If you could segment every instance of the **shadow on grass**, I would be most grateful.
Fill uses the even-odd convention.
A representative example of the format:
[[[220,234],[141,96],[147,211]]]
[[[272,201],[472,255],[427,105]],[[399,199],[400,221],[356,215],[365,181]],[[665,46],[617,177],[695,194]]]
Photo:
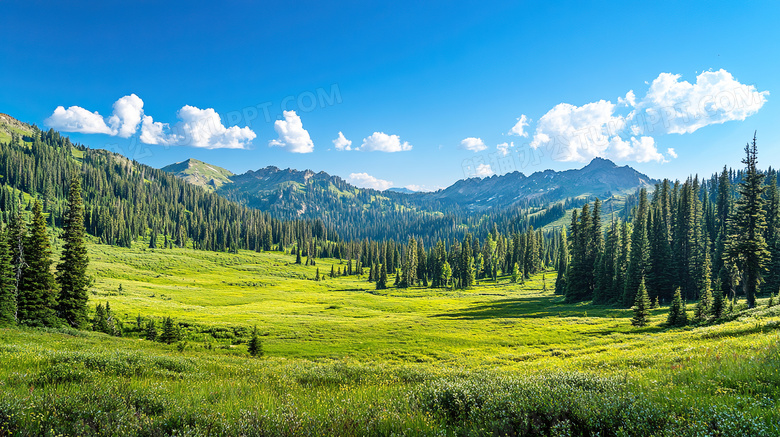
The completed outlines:
[[[506,299],[501,299],[473,306],[457,311],[432,315],[432,317],[437,317],[468,320],[477,320],[501,318],[524,318],[569,317],[582,317],[586,316],[604,318],[626,319],[632,317],[632,313],[629,311],[585,303],[572,304],[563,302],[561,296],[553,295],[546,296],[534,296]]]

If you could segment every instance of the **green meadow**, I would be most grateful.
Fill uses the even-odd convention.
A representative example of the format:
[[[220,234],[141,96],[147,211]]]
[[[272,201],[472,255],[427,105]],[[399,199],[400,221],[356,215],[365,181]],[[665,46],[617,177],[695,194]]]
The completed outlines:
[[[585,304],[569,305],[552,292],[556,275],[552,270],[515,285],[506,277],[484,282],[469,290],[391,289],[378,292],[364,277],[328,277],[332,267],[345,268],[339,260],[319,259],[316,266],[294,265],[294,256],[277,252],[214,253],[184,249],[145,249],[140,246],[130,249],[90,244],[90,274],[94,277],[90,306],[107,302],[126,330],[123,338],[78,330],[0,329],[0,435],[696,435],[780,435],[780,306],[768,307],[766,298],[752,311],[738,303],[725,320],[675,330],[663,327],[668,308],[652,309],[652,323],[643,329],[630,326],[632,311]],[[183,342],[170,345],[143,340],[136,320],[172,318],[182,326]],[[246,343],[255,325],[262,340],[264,357],[250,358]],[[314,281],[317,267],[324,280]]]

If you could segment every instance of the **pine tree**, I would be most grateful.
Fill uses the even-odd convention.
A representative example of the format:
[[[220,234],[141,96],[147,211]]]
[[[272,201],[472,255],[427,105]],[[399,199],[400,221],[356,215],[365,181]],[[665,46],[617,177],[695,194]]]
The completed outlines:
[[[778,188],[777,174],[775,173],[770,178],[767,184],[766,195],[767,200],[766,213],[766,220],[767,224],[765,238],[769,255],[767,274],[762,289],[772,296],[780,291],[780,188]]]
[[[24,258],[26,265],[22,272],[18,293],[18,317],[19,323],[35,326],[55,326],[59,323],[56,318],[56,282],[51,270],[52,263],[50,246],[46,228],[46,222],[43,216],[41,203],[36,201],[33,207],[33,218],[30,233],[24,241]]]
[[[12,255],[8,245],[8,236],[5,231],[0,234],[0,326],[12,324],[16,324],[17,302],[15,278],[12,263]]]
[[[670,311],[667,320],[667,325],[674,327],[684,326],[688,324],[686,305],[682,298],[682,294],[679,288],[675,290],[670,308]]]
[[[649,245],[647,234],[648,203],[646,190],[643,188],[640,192],[639,203],[632,224],[631,246],[624,293],[623,298],[623,302],[625,306],[629,306],[635,299],[639,284],[646,274],[647,270],[649,253]]]
[[[262,357],[264,353],[261,340],[259,338],[256,325],[254,326],[251,337],[248,343],[248,353],[253,357]]]
[[[320,281],[321,277],[320,276],[319,267],[317,267],[315,276],[314,280],[316,281]]]
[[[729,289],[731,281],[729,274],[729,270],[725,265],[726,246],[729,236],[728,224],[731,213],[731,186],[729,178],[729,174],[725,165],[718,179],[718,187],[715,218],[716,224],[716,231],[715,246],[713,264],[713,270],[718,276],[717,281],[720,284],[715,288],[724,291]]]
[[[83,220],[84,210],[79,179],[75,176],[71,182],[68,201],[69,209],[64,218],[63,250],[60,262],[57,267],[57,281],[60,287],[58,307],[58,316],[72,327],[77,328],[83,327],[87,320],[87,306],[88,296],[87,291],[90,282],[87,276],[88,258],[85,242],[85,230]]]
[[[518,263],[515,263],[513,269],[512,276],[511,274],[511,279],[512,283],[517,283],[521,275]]]
[[[474,283],[475,275],[472,256],[472,236],[469,232],[464,238],[462,246],[460,263],[461,281],[461,288],[470,288]]]
[[[699,299],[695,308],[695,313],[694,317],[697,322],[702,322],[706,320],[712,312],[713,301],[713,297],[711,289],[711,264],[708,249],[705,244],[705,258],[699,282]]]
[[[631,321],[632,325],[641,327],[646,326],[649,322],[649,309],[651,304],[645,285],[644,277],[640,282],[633,308],[634,315]]]
[[[381,264],[380,274],[379,279],[376,283],[376,289],[378,290],[382,290],[387,288],[387,279],[388,281],[387,275],[386,260],[385,262]]]
[[[12,214],[7,231],[7,239],[10,256],[13,280],[13,284],[12,288],[14,317],[15,322],[19,323],[18,312],[19,287],[24,269],[26,268],[24,242],[26,235],[26,227],[21,215],[21,208],[18,204]]]
[[[647,286],[650,295],[656,298],[660,298],[668,302],[671,298],[674,287],[674,281],[670,240],[669,231],[669,227],[664,220],[664,214],[660,200],[651,215],[650,225],[648,226],[649,236],[649,263],[647,277]]]
[[[719,284],[716,283],[716,287],[713,294],[713,301],[711,309],[711,314],[715,319],[719,319],[724,313],[725,309],[725,297],[723,291],[719,289]]]
[[[104,306],[99,303],[96,306],[95,314],[93,318],[92,325],[93,331],[106,333],[108,330],[108,326],[106,314]]]
[[[746,158],[742,161],[746,166],[746,170],[738,188],[740,197],[737,201],[734,213],[731,217],[731,233],[727,246],[728,258],[739,267],[742,272],[748,307],[755,307],[757,289],[763,275],[769,254],[766,243],[763,236],[766,224],[763,206],[764,200],[762,195],[765,188],[762,184],[765,175],[757,170],[757,154],[756,137],[754,136],[752,143],[745,146]]]
[[[165,317],[163,320],[163,331],[160,337],[160,341],[168,344],[172,344],[180,340],[179,330],[175,323],[171,317]]]
[[[568,243],[567,239],[565,225],[561,231],[558,257],[557,264],[557,276],[555,286],[555,294],[561,295],[565,294],[567,277],[565,276],[568,269],[569,259]],[[515,262],[515,270],[518,270],[519,266]],[[513,272],[513,282],[517,282],[514,275]]]
[[[145,339],[149,341],[155,341],[157,340],[158,334],[155,321],[151,319],[147,323],[145,331]]]

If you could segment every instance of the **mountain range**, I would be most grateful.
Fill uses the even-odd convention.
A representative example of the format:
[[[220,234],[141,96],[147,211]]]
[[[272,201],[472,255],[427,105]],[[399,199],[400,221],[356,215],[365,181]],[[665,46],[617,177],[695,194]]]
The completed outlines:
[[[280,212],[285,215],[307,216],[321,214],[337,204],[352,209],[393,205],[397,208],[408,208],[424,211],[439,211],[443,208],[475,212],[519,206],[542,206],[572,198],[591,196],[605,198],[632,192],[641,187],[652,187],[657,181],[629,166],[619,166],[607,159],[595,158],[583,168],[563,171],[544,170],[528,175],[516,171],[502,175],[460,180],[448,187],[434,192],[414,192],[410,190],[395,188],[382,191],[354,186],[339,177],[321,171],[286,169],[271,166],[237,175],[223,168],[193,159],[169,165],[161,169],[189,182],[251,207]]]

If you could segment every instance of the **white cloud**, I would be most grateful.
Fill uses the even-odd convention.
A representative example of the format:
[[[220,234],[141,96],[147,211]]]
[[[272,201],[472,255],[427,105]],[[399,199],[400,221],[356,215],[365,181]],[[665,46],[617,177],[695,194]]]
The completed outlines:
[[[283,112],[284,120],[277,120],[273,126],[280,138],[269,142],[269,146],[282,147],[293,153],[310,153],[314,151],[314,146],[308,132],[303,128],[301,118],[292,110]]]
[[[617,100],[617,105],[609,101],[602,100],[579,106],[564,103],[558,104],[538,120],[531,144],[533,148],[546,147],[556,160],[586,162],[597,156],[626,161],[646,162],[650,161],[667,162],[663,154],[658,151],[655,136],[659,134],[674,133],[679,134],[691,133],[705,126],[724,123],[733,120],[744,120],[755,113],[763,106],[769,93],[738,82],[725,70],[703,72],[698,75],[695,84],[680,80],[680,75],[661,73],[650,85],[644,98],[638,100],[633,90]],[[674,149],[667,149],[666,156],[673,159],[678,156]]]
[[[446,188],[441,186],[435,185],[433,186],[427,185],[409,184],[409,185],[404,186],[404,188],[417,192],[433,192],[444,188]]]
[[[769,91],[758,92],[755,86],[741,84],[726,70],[721,69],[717,71],[707,71],[697,75],[695,84],[680,80],[681,76],[669,73],[662,73],[651,83],[649,91],[639,106],[647,113],[649,122],[654,125],[648,128],[660,127],[669,133],[685,134],[693,132],[708,125],[719,124],[734,120],[744,120],[758,111],[765,104]]]
[[[380,132],[374,132],[371,136],[364,138],[359,150],[366,151],[397,152],[411,150],[413,146],[406,142],[401,143],[400,139],[398,135],[390,135]]]
[[[44,124],[59,131],[70,132],[75,132],[89,134],[95,134],[99,133],[111,135],[112,131],[105,123],[102,116],[97,112],[93,113],[83,108],[76,106],[72,106],[66,109],[62,106],[58,106],[50,117],[44,120]]]
[[[497,145],[497,149],[499,153],[503,156],[507,156],[509,152],[508,150],[509,148],[513,148],[515,147],[514,142],[510,142],[510,143],[505,142]]]
[[[365,188],[370,188],[378,190],[383,191],[393,186],[393,182],[379,179],[364,172],[362,173],[351,173],[347,179],[348,182],[354,185]]]
[[[234,126],[227,128],[222,123],[220,117],[213,108],[201,109],[190,105],[186,105],[178,111],[177,116],[180,121],[172,127],[165,123],[155,122],[151,116],[144,116],[142,122],[140,140],[148,144],[188,146],[211,149],[225,148],[234,149],[245,149],[251,141],[256,138],[256,134],[248,127],[241,128]]]
[[[476,176],[481,178],[493,176],[495,174],[489,164],[479,164],[476,169]]]
[[[519,118],[518,117],[517,122],[510,130],[508,135],[514,135],[523,137],[527,137],[528,133],[523,128],[529,126],[530,119],[528,119],[524,114]]]
[[[460,144],[460,148],[474,152],[479,152],[487,149],[487,147],[484,143],[482,139],[473,137],[469,137],[462,140]]]
[[[608,150],[612,137],[622,130],[626,124],[626,118],[614,114],[615,105],[608,101],[601,100],[578,107],[565,103],[558,104],[539,119],[531,145],[534,149],[543,146],[551,149],[554,159],[562,161],[575,161],[586,162],[597,156],[605,157],[609,155]]]
[[[662,162],[666,162],[662,154],[657,150],[654,138],[648,136],[632,137],[627,141],[615,136],[609,139],[609,153],[605,156],[621,161],[633,161],[641,163],[653,161]]]
[[[58,106],[50,117],[44,120],[45,125],[64,132],[75,132],[89,134],[104,134],[126,138],[135,134],[143,114],[143,102],[135,93],[118,99],[113,105],[113,113],[106,121],[97,111],[91,112],[79,106],[72,106],[66,109],[62,106]]]
[[[108,123],[112,129],[119,137],[128,138],[135,134],[142,119],[144,103],[135,93],[118,99],[113,105],[113,115],[108,118]]]
[[[257,135],[248,127],[240,128],[236,126],[227,128],[222,123],[219,116],[213,108],[201,109],[191,106],[184,106],[177,114],[180,121],[172,127],[168,123],[155,122],[151,116],[144,114],[143,100],[133,93],[119,99],[114,103],[112,115],[105,119],[97,112],[92,112],[77,106],[72,106],[67,109],[61,106],[57,107],[52,115],[43,122],[47,125],[60,131],[93,134],[98,133],[127,138],[135,135],[141,125],[140,141],[147,144],[169,145],[186,145],[196,147],[213,149],[218,148],[245,148]]]
[[[636,99],[635,94],[633,90],[631,90],[626,94],[625,98],[618,97],[618,104],[625,106],[635,107],[636,105]]]
[[[168,123],[154,122],[152,116],[144,116],[142,122],[141,133],[139,139],[142,143],[149,144],[172,145],[175,142],[173,138],[169,139],[165,132],[168,128]]]
[[[350,140],[346,139],[342,132],[339,132],[338,137],[334,140],[332,141],[337,150],[353,150],[351,149],[352,141]]]

